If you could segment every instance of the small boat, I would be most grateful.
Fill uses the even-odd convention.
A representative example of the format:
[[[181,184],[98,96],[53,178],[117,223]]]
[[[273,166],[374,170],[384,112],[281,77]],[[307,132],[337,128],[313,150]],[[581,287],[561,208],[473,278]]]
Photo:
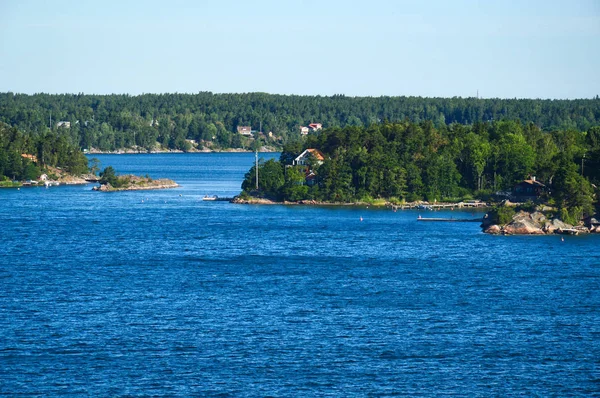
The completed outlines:
[[[215,196],[211,196],[205,195],[203,198],[204,201],[214,201],[218,199],[218,196],[214,195]]]

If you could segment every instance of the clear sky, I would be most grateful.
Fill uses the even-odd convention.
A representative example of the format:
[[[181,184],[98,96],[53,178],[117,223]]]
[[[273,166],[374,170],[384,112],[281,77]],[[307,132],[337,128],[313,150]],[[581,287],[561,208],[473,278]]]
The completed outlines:
[[[354,96],[407,95],[435,97],[472,96],[509,98],[590,98],[600,94],[600,0],[490,1],[461,0],[437,1],[371,0],[262,0],[132,1],[0,0],[0,92],[99,93],[147,93],[212,91],[221,93],[257,91],[282,94],[323,95],[342,94]]]

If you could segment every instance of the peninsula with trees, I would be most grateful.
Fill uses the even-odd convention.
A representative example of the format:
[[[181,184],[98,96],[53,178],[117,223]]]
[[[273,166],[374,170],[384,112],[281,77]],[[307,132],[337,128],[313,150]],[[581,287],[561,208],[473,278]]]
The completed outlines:
[[[520,210],[543,213],[543,220],[537,215],[539,223],[556,219],[574,225],[592,217],[600,208],[598,187],[600,183],[600,127],[594,126],[585,131],[571,129],[544,131],[533,123],[505,120],[466,125],[457,123],[436,127],[432,121],[373,124],[368,127],[330,128],[284,147],[279,160],[260,161],[258,167],[258,190],[255,183],[256,167],[252,167],[246,175],[238,202],[249,202],[266,199],[277,202],[401,204],[408,202],[459,202],[477,199],[498,204],[489,214],[489,221],[508,224]],[[510,206],[515,196],[523,199],[520,206]],[[507,229],[505,233],[521,233],[524,229]]]
[[[99,162],[95,158],[90,162],[81,149],[70,144],[67,138],[49,131],[42,135],[28,134],[23,132],[16,128],[0,122],[0,188],[19,188],[23,186],[45,186],[67,184],[86,184],[92,182],[99,182],[100,186],[96,190],[105,191],[138,190],[174,188],[178,186],[173,180],[161,179],[154,180],[148,176],[142,177],[128,175],[119,177],[111,166],[106,167],[99,177],[95,174],[99,171]]]
[[[16,128],[0,122],[0,187],[19,187],[25,185],[70,184],[84,184],[88,182],[97,180],[96,176],[91,173],[88,167],[88,159],[78,147],[70,144],[66,137],[58,135],[48,131],[41,135],[25,133]]]

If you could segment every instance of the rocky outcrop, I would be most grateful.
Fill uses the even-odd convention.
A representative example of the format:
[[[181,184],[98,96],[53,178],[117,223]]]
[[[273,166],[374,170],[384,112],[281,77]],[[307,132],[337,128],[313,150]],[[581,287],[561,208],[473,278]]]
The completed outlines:
[[[545,233],[542,229],[543,225],[542,224],[546,219],[544,215],[538,212],[530,213],[522,211],[514,215],[512,221],[502,228],[502,233],[506,234],[541,235]]]
[[[562,221],[559,219],[555,218],[546,223],[546,224],[544,228],[544,232],[549,234],[556,233],[559,231],[571,229],[573,228],[573,226]]]
[[[485,233],[492,234],[502,234],[502,228],[498,225],[496,224],[492,224],[488,226],[487,227],[484,231]]]
[[[236,196],[231,202],[231,203],[238,204],[281,204],[280,202],[276,202],[269,199],[261,198],[255,198],[253,197],[246,199]]]
[[[107,192],[121,191],[144,190],[166,189],[178,187],[180,185],[169,179],[163,179],[153,180],[149,178],[140,177],[128,175],[129,176],[119,176],[119,181],[124,181],[124,185],[118,187],[114,187],[110,184],[102,184],[91,189],[96,191]]]
[[[537,212],[529,213],[524,211],[520,211],[513,216],[511,221],[504,225],[497,225],[493,223],[489,217],[484,217],[482,225],[484,232],[489,234],[516,235],[533,235],[556,234],[566,234],[575,235],[589,233],[600,233],[600,226],[597,227],[593,225],[587,226],[582,224],[575,226],[565,223],[559,219],[555,218],[548,220],[542,212]]]
[[[587,230],[591,233],[600,233],[600,215],[595,215],[597,216],[589,217],[584,220],[584,225],[589,229]]]

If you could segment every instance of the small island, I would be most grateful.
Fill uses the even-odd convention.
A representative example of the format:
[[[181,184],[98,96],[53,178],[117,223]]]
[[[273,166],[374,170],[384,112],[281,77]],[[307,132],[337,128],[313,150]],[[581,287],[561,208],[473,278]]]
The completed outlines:
[[[132,175],[117,175],[113,167],[109,166],[100,173],[100,186],[96,186],[91,190],[106,192],[140,190],[146,190],[177,188],[179,185],[171,179],[153,179],[147,175],[143,177]]]

